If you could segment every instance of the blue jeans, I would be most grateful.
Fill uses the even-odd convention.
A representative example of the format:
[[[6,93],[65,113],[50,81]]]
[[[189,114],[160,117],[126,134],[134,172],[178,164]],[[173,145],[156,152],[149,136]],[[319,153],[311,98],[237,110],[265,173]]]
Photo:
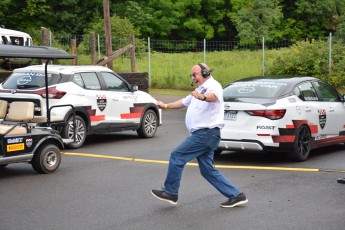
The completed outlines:
[[[163,190],[168,193],[174,195],[178,195],[182,173],[183,169],[187,162],[197,158],[201,175],[221,193],[228,198],[239,195],[240,191],[225,178],[218,170],[214,168],[214,151],[217,147],[220,141],[220,131],[217,127],[213,129],[201,129],[194,132],[172,151],[170,158],[168,170]]]

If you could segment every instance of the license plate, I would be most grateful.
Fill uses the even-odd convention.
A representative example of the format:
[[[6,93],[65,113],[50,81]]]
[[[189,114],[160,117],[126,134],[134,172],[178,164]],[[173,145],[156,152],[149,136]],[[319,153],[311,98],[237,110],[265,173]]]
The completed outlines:
[[[224,114],[224,119],[227,120],[234,120],[234,122],[237,118],[237,111],[225,111]]]

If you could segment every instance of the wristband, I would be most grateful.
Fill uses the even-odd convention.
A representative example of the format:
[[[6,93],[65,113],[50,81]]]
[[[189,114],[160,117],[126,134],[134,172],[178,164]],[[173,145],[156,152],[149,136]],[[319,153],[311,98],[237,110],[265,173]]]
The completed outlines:
[[[164,109],[167,110],[168,108],[168,104],[164,104]]]

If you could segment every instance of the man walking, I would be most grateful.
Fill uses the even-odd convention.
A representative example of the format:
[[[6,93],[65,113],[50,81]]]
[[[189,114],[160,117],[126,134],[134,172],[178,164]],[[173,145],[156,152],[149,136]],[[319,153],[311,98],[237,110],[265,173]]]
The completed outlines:
[[[210,74],[212,70],[204,63],[200,63],[192,67],[190,76],[193,82],[198,86],[191,94],[184,98],[171,103],[166,104],[161,101],[156,102],[158,106],[163,109],[176,109],[188,107],[185,119],[186,125],[191,135],[185,139],[182,143],[173,150],[170,157],[166,179],[162,190],[151,190],[152,195],[158,199],[177,205],[178,193],[183,169],[186,163],[196,158],[198,162],[201,174],[203,177],[228,199],[228,200],[220,205],[225,208],[234,207],[248,202],[246,196],[242,193],[233,185],[215,168],[213,163],[214,151],[217,148],[220,141],[220,130],[224,125],[223,120],[224,116],[223,93],[222,87],[219,82],[214,79]]]

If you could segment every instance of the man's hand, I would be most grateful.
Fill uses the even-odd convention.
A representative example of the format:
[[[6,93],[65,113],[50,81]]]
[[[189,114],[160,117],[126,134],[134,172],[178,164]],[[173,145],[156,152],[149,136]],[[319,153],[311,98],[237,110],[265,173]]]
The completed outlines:
[[[182,104],[182,99],[179,99],[179,100],[166,104],[165,103],[161,101],[157,101],[156,104],[159,108],[166,110],[167,109],[178,109],[184,107],[183,102]]]
[[[203,93],[202,95],[199,91],[195,90],[190,94],[197,99],[202,100],[204,98]]]
[[[165,106],[166,108],[166,104],[165,103],[161,101],[157,101],[156,104],[159,108],[164,109],[166,109]]]

